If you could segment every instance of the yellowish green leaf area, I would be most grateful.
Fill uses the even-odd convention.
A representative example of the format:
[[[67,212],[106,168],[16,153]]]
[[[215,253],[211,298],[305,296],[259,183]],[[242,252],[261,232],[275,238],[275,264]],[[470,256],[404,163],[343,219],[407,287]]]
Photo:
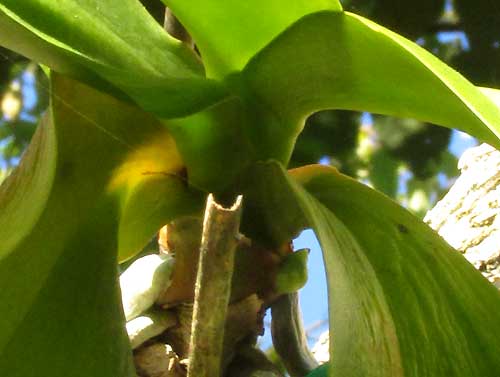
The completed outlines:
[[[248,60],[290,25],[304,16],[315,12],[327,10],[341,12],[342,8],[339,0],[312,0],[302,1],[268,0],[239,1],[227,0],[193,0],[189,1],[179,0],[161,0],[172,10],[193,37],[201,53],[209,77],[222,78],[231,73],[239,71],[244,67]]]
[[[297,183],[291,183],[303,212],[319,238],[327,271],[329,296],[330,342],[331,358],[329,375],[354,377],[389,376],[408,377],[463,376],[492,377],[500,375],[500,365],[498,354],[500,350],[499,331],[500,293],[456,251],[452,248],[425,224],[385,196],[330,168],[316,165],[300,168],[290,172]],[[327,375],[325,368],[312,375]],[[280,171],[275,165],[273,175]]]
[[[199,211],[202,205],[201,195],[188,189],[180,174],[183,164],[170,136],[155,118],[141,110],[54,73],[51,78],[52,86],[51,107],[40,127],[21,165],[0,189],[0,220],[2,235],[7,241],[0,244],[0,310],[0,370],[16,377],[65,376],[135,376],[128,340],[126,336],[117,280],[117,257],[124,259],[138,252],[161,226],[175,217]]]
[[[460,129],[500,148],[500,111],[484,94],[455,71],[414,43],[362,17],[346,12],[319,12],[302,18],[279,36],[255,56],[244,69],[242,88],[249,91],[246,95],[260,109],[253,127],[249,132],[254,143],[259,146],[261,155],[286,162],[293,148],[296,137],[303,127],[305,118],[315,111],[326,109],[348,109],[413,118],[443,126]]]
[[[254,146],[249,142],[246,131],[250,126],[251,117],[247,117],[249,111],[239,97],[232,97],[226,101],[187,117],[165,120],[164,124],[174,138],[188,170],[190,184],[210,192],[220,193],[230,189],[235,180],[244,168],[257,159]]]
[[[0,0],[0,44],[47,66],[58,72],[66,74],[123,98],[129,97],[145,109],[162,117],[181,116],[195,112],[216,102],[225,96],[225,90],[215,82],[205,78],[203,66],[195,53],[166,33],[148,13],[138,0],[22,0]]]

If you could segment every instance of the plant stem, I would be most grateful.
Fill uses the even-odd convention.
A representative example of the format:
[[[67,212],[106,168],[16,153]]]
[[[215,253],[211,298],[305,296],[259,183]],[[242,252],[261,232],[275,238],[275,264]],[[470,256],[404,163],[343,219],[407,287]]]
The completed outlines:
[[[241,213],[242,196],[238,196],[234,204],[229,208],[224,208],[215,202],[213,196],[209,195],[206,206],[196,284],[190,345],[189,359],[187,377],[220,377],[226,314],[229,301],[231,284],[234,266],[234,258],[237,242]]]

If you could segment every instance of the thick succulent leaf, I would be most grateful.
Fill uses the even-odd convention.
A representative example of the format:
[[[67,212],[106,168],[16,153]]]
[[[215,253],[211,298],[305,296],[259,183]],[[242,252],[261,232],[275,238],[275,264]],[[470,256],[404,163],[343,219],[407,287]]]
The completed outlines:
[[[108,0],[104,2],[97,0],[64,0],[60,1],[44,0],[0,0],[0,44],[63,73],[70,75],[107,91],[114,91],[109,83],[120,90],[114,89],[116,95],[123,95],[122,91],[147,110],[162,116],[176,116],[188,114],[212,104],[224,96],[224,90],[214,82],[205,79],[202,65],[194,53],[181,43],[168,35],[136,0]]]
[[[174,218],[180,215],[201,212],[203,203],[200,193],[188,189],[185,181],[168,176],[168,171],[153,171],[150,176],[144,179],[133,187],[127,195],[123,205],[118,232],[118,247],[119,257],[121,261],[136,255],[157,232],[163,226]],[[150,173],[147,169],[144,174],[149,175]],[[153,166],[156,161],[151,161]]]
[[[27,149],[24,154],[22,163],[4,184],[0,186],[0,201],[2,209],[0,213],[0,239],[2,240],[0,250],[0,260],[7,250],[12,250],[30,231],[43,211],[51,189],[55,173],[56,153],[46,153],[56,149],[56,141],[53,128],[47,127],[48,118],[44,117],[41,121],[37,132],[33,138],[33,141]]]
[[[221,193],[228,187],[255,156],[252,146],[247,137],[246,131],[251,125],[246,108],[240,98],[234,97],[229,100],[198,113],[187,117],[167,120],[165,125],[175,139],[176,143],[186,165],[189,176],[189,182],[194,186],[213,193]]]
[[[85,377],[92,376],[126,377],[135,375],[121,307],[117,274],[117,254],[119,243],[125,257],[131,255],[131,246],[144,246],[153,235],[152,225],[167,222],[174,216],[190,213],[188,209],[197,208],[202,204],[190,203],[196,195],[187,190],[177,175],[182,163],[163,126],[154,118],[136,107],[125,104],[82,85],[54,74],[51,79],[52,83],[51,109],[47,114],[19,168],[5,182],[0,191],[0,220],[8,242],[0,244],[0,313],[0,371],[6,371],[14,377],[65,376]],[[142,210],[137,205],[143,195],[148,195],[156,188],[167,195],[148,200]],[[121,229],[134,229],[133,245],[122,245]],[[158,144],[170,146],[169,150],[154,147]]]
[[[279,168],[279,163],[274,161],[269,163],[259,162],[249,167],[242,176],[237,186],[245,199],[245,206],[242,216],[242,233],[259,243],[266,245],[270,249],[275,249],[283,246],[299,235],[299,233],[307,227],[307,222],[296,198],[296,194],[291,186],[287,177]]]
[[[500,372],[500,362],[498,358],[500,343],[496,335],[499,331],[500,293],[457,252],[421,221],[383,195],[327,167],[311,166],[290,172],[306,189],[296,188],[297,196],[321,243],[328,277],[330,313],[331,376],[419,376],[497,376]]]
[[[272,162],[256,165],[254,177],[259,177],[257,195],[247,198],[246,204],[252,204],[250,215],[254,222],[273,222],[276,233],[281,236],[286,229],[289,236],[304,226],[313,227],[321,243],[327,274],[329,304],[331,365],[329,376],[372,377],[498,376],[500,369],[498,357],[500,342],[496,334],[499,330],[500,293],[456,251],[452,248],[424,223],[383,195],[339,173],[334,169],[322,166],[303,167],[286,173],[279,163]],[[243,231],[254,229],[250,221],[245,221]],[[311,375],[325,376],[325,367]],[[280,194],[266,195],[266,187]]]
[[[242,69],[249,59],[266,45],[275,37],[293,23],[305,15],[324,10],[342,11],[339,0],[300,0],[296,1],[274,0],[235,1],[199,0],[186,1],[182,0],[162,0],[175,14],[192,35],[203,57],[207,70],[207,74],[211,77],[223,77],[227,74]]]
[[[257,123],[262,125],[251,130],[254,140],[265,139],[262,135],[278,135],[265,146],[262,154],[284,161],[287,156],[280,156],[273,152],[274,147],[285,144],[282,148],[290,153],[296,136],[301,131],[305,119],[309,114],[322,109],[340,109],[359,110],[417,119],[448,127],[458,128],[500,148],[500,110],[475,87],[456,72],[414,43],[364,18],[345,12],[323,12],[304,17],[284,32],[251,60],[243,72],[244,87],[249,90],[248,98],[258,98],[258,105],[265,116]],[[263,112],[263,108],[268,109],[268,113]]]

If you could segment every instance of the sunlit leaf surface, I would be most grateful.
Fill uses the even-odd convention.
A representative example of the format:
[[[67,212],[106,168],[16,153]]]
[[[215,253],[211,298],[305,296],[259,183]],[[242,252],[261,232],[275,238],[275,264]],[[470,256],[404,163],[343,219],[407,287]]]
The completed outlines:
[[[339,0],[297,0],[293,1],[279,0],[256,0],[252,1],[214,0],[193,0],[188,2],[183,0],[161,0],[170,7],[192,35],[203,57],[209,76],[222,77],[232,72],[241,70],[251,57],[266,45],[275,37],[293,23],[305,15],[319,11],[328,10],[341,11],[341,6]]]
[[[67,74],[123,97],[129,96],[144,108],[161,116],[177,116],[191,113],[215,102],[224,96],[224,90],[214,82],[205,79],[202,64],[193,52],[166,33],[136,0],[63,0],[59,1],[45,0],[0,0],[0,44],[60,72]]]
[[[135,107],[127,105],[75,82],[53,74],[51,107],[19,169],[0,188],[0,221],[7,240],[0,245],[0,305],[0,369],[15,377],[64,376],[85,376],[122,377],[135,375],[124,325],[117,279],[117,254],[119,249],[123,259],[140,251],[162,224],[179,215],[192,213],[200,207],[201,198],[187,188],[179,172],[183,165],[173,143],[162,125],[154,118]],[[158,144],[169,148],[156,148]]]
[[[267,124],[254,129],[255,139],[265,139],[263,147],[271,157],[273,146],[286,143],[290,152],[297,134],[302,129],[305,117],[314,112],[323,109],[341,109],[358,110],[416,119],[448,127],[458,128],[493,145],[500,146],[500,111],[486,96],[454,70],[414,43],[366,19],[350,13],[324,12],[304,17],[281,35],[250,61],[243,74],[246,85],[251,88],[248,96],[259,102],[263,118],[259,124]],[[277,135],[274,139],[263,135]],[[281,160],[283,156],[273,156]]]

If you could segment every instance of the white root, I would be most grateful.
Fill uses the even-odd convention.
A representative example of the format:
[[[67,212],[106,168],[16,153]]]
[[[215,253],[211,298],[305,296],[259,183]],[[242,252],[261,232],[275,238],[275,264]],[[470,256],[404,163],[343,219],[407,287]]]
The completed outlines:
[[[126,327],[132,349],[135,349],[148,340],[162,333],[167,329],[175,325],[177,321],[174,313],[166,311],[152,311],[127,322]]]
[[[167,288],[170,282],[174,259],[172,256],[154,254],[142,257],[133,262],[120,276],[120,284],[122,296],[122,302],[126,320],[129,321],[140,315],[152,306],[162,291]]]

